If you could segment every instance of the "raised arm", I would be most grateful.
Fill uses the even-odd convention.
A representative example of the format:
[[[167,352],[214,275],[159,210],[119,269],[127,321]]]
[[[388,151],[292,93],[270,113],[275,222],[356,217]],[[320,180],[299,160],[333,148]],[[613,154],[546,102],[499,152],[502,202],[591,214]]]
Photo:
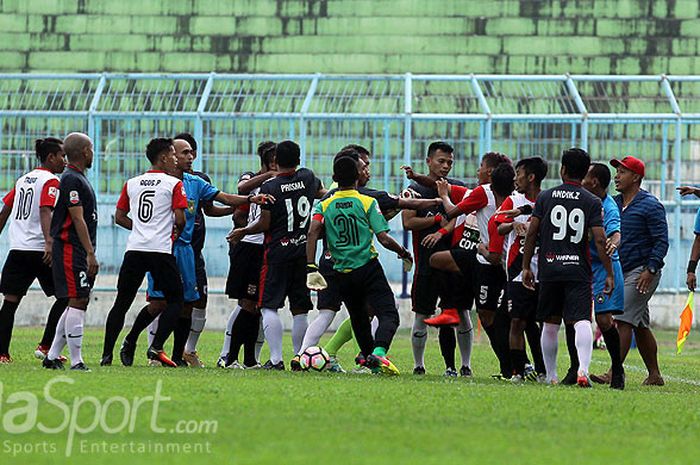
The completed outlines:
[[[256,175],[249,178],[241,180],[238,184],[237,187],[239,193],[244,195],[248,194],[261,185],[266,181],[276,176],[278,172],[274,171],[268,171],[268,172]]]

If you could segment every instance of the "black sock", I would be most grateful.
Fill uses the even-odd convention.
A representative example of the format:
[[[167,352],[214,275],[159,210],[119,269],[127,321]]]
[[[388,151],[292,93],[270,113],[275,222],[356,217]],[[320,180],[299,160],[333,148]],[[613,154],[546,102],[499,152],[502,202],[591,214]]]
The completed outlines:
[[[59,320],[68,305],[68,299],[57,299],[51,308],[49,313],[40,344],[45,347],[49,347],[52,343],[55,336],[56,328]]]
[[[511,363],[509,338],[510,334],[510,318],[505,312],[498,312],[495,319],[496,333],[497,341],[498,339],[499,353],[498,357],[500,363],[501,373],[504,377],[508,377],[512,376],[513,368]]]
[[[191,317],[180,317],[177,322],[173,334],[173,345],[172,360],[177,361],[182,360],[183,355],[186,343],[191,327]]]
[[[535,369],[538,374],[546,374],[546,369],[544,363],[541,345],[541,329],[537,322],[533,320],[529,320],[525,331],[527,340],[534,363]]]
[[[261,315],[257,312],[250,324],[250,329],[247,337],[244,343],[244,366],[249,367],[256,365],[258,362],[256,358],[256,346],[258,339],[258,333]]]
[[[443,326],[439,328],[439,341],[441,353],[445,363],[445,367],[448,368],[455,369],[455,360],[456,338],[454,328]]]
[[[155,316],[151,315],[148,311],[149,305],[145,305],[140,311],[137,316],[134,322],[130,331],[125,338],[125,341],[133,345],[137,344],[140,334],[155,320]]]
[[[565,324],[566,336],[567,347],[569,355],[570,361],[570,370],[577,371],[579,366],[579,361],[575,343],[575,330],[573,324]]]
[[[227,358],[227,366],[238,359],[240,352],[240,347],[243,345],[246,338],[249,325],[249,320],[253,315],[248,311],[241,309],[232,326],[231,331],[231,336],[230,349]]]
[[[483,327],[488,336],[492,348],[499,361],[499,367],[502,376],[509,377],[512,375],[512,369],[510,361],[509,344],[509,320],[506,315],[497,314],[492,325],[488,327],[484,325]]]
[[[522,376],[524,375],[525,367],[527,360],[526,351],[519,349],[510,349],[510,355],[512,367],[514,373]]]
[[[19,304],[18,302],[11,302],[5,299],[1,308],[0,309],[0,354],[9,354],[9,348],[14,322],[15,314]]]
[[[609,354],[611,359],[613,371],[621,370],[622,366],[620,358],[620,342],[619,333],[616,327],[614,325],[606,331],[602,332],[606,345]]]

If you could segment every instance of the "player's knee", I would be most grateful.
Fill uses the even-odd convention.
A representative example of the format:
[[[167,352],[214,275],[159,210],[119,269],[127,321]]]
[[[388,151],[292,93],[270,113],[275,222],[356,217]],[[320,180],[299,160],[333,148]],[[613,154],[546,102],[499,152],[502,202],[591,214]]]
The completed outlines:
[[[596,315],[596,323],[602,332],[606,332],[612,328],[614,323],[613,319],[611,315]]]
[[[493,324],[495,320],[496,312],[482,309],[477,311],[478,313],[479,318],[483,326],[485,326],[490,327],[488,326],[494,325]]]
[[[511,321],[511,330],[517,332],[524,332],[527,326],[527,321],[523,319],[517,318],[513,318]]]

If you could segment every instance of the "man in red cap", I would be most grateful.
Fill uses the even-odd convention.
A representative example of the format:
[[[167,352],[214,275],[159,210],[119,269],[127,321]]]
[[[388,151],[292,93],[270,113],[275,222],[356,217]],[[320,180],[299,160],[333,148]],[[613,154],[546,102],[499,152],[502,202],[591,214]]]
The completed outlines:
[[[618,324],[621,349],[620,357],[623,363],[631,345],[632,333],[635,335],[640,354],[648,371],[648,377],[644,380],[643,385],[663,385],[664,381],[659,370],[657,354],[657,344],[650,327],[650,313],[648,303],[659,283],[665,256],[668,250],[668,228],[665,209],[659,200],[640,186],[646,172],[644,162],[632,156],[628,156],[620,160],[615,159],[610,162],[617,170],[615,181],[616,190],[621,193],[614,198],[620,210],[621,222],[621,241],[618,249],[624,276],[624,313],[614,317]],[[602,376],[593,376],[592,380],[598,382],[609,382],[609,373]]]

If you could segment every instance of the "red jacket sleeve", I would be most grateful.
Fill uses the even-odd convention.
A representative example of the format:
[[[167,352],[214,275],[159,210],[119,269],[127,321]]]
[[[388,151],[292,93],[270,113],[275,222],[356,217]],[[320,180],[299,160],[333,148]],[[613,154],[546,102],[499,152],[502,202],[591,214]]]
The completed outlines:
[[[116,208],[117,208],[123,211],[128,212],[130,211],[130,203],[127,190],[127,183],[125,183],[123,187],[122,191],[117,203]]]
[[[55,207],[58,198],[59,180],[57,179],[50,179],[44,184],[40,198],[39,207]]]
[[[503,248],[505,240],[505,236],[499,235],[497,230],[498,226],[495,220],[495,216],[490,219],[488,224],[489,240],[488,249],[490,253],[495,253],[500,254],[503,252]]]
[[[183,183],[180,180],[175,186],[173,190],[173,195],[172,206],[173,210],[180,209],[184,209],[188,207],[188,204],[186,194]]]
[[[450,185],[450,192],[449,192],[452,203],[459,203],[463,198],[468,189],[467,187],[454,185]]]
[[[3,202],[6,206],[11,208],[12,207],[14,203],[15,193],[15,189],[13,188],[8,194],[7,193],[3,199]]]
[[[472,213],[488,205],[488,198],[484,189],[482,186],[477,186],[467,197],[460,201],[457,207],[463,214],[467,214]]]
[[[494,216],[494,221],[497,226],[501,224],[511,223],[514,222],[514,218],[508,217],[499,213],[499,212],[503,211],[512,210],[514,207],[514,205],[511,197],[507,197],[504,201]]]

